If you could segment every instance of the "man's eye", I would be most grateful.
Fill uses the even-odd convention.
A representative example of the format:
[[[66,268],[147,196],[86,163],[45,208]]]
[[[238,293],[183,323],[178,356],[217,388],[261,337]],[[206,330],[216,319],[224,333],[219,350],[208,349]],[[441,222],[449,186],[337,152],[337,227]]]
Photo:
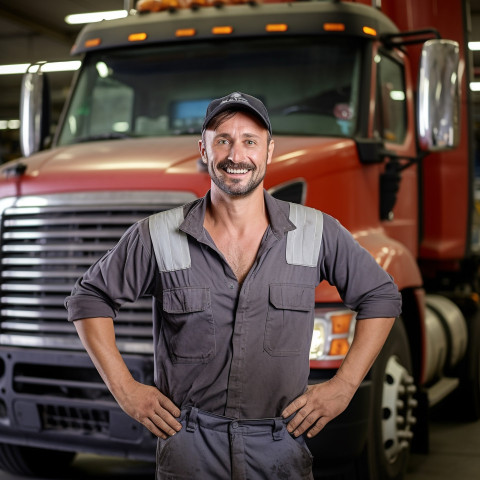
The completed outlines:
[[[230,142],[226,139],[219,139],[218,142],[218,144],[225,145],[229,143]]]

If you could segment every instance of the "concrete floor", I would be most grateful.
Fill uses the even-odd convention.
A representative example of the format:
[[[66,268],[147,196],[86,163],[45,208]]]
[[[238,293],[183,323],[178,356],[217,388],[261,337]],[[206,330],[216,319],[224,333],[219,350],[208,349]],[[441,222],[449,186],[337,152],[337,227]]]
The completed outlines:
[[[464,423],[442,422],[438,420],[432,424],[430,439],[430,455],[412,455],[409,471],[406,480],[480,480],[480,421],[472,423]]]
[[[430,455],[412,455],[409,470],[405,480],[480,480],[480,421],[473,423],[462,423],[444,422],[437,420],[432,425],[430,439]],[[99,457],[92,455],[79,455],[72,466],[69,475],[55,480],[153,480],[155,471],[153,464],[112,458]],[[0,471],[0,480],[25,480],[25,477],[11,475]]]

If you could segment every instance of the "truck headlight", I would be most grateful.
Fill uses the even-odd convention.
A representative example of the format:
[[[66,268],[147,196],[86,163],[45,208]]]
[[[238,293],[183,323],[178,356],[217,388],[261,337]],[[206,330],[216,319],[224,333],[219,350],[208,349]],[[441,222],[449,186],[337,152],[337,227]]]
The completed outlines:
[[[339,310],[323,309],[315,309],[315,315],[313,333],[310,351],[310,360],[338,360],[343,358],[347,353],[354,335],[355,321],[356,313],[345,309]]]
[[[324,355],[326,339],[326,327],[323,321],[319,318],[315,318],[312,340],[310,351],[310,359],[316,359]]]

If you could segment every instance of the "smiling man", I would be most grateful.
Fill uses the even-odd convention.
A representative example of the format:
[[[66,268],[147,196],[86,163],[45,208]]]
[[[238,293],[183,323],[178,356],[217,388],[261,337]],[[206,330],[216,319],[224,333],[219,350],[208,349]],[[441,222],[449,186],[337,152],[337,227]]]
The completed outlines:
[[[316,210],[276,200],[263,190],[263,179],[274,150],[270,120],[263,102],[251,96],[237,92],[210,102],[198,146],[211,178],[211,189],[205,197],[187,205],[151,216],[131,227],[116,246],[86,272],[66,301],[69,313],[90,356],[121,408],[158,437],[157,479],[226,479],[241,480],[312,479],[312,459],[303,435],[312,437],[345,409],[380,350],[401,307],[400,296],[392,280],[336,220]],[[324,279],[337,287],[346,306],[357,311],[356,332],[350,351],[334,378],[322,384],[308,386],[310,345],[314,318],[315,287]],[[113,319],[122,303],[131,302],[148,293],[154,297],[155,387],[135,382],[116,347]]]

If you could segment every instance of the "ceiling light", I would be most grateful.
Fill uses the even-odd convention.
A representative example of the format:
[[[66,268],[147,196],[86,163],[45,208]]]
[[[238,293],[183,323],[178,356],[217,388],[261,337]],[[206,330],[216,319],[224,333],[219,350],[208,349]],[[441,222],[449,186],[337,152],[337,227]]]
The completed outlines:
[[[14,130],[19,129],[20,125],[20,120],[18,119],[14,119],[10,120],[0,120],[0,130],[8,130],[6,129]]]
[[[30,64],[13,64],[11,65],[0,65],[0,75],[15,74],[21,74],[25,73]]]
[[[75,60],[74,61],[48,62],[41,65],[42,72],[58,72],[75,71],[79,69],[81,65],[81,60]],[[31,71],[35,71],[32,66]]]
[[[43,63],[41,66],[42,72],[57,72],[74,71],[79,69],[81,65],[81,61],[77,60],[73,61],[51,62]],[[15,74],[22,74],[26,73],[31,64],[22,64],[0,65],[0,75]],[[32,65],[30,69],[31,72],[36,72],[40,65]]]
[[[126,10],[116,10],[114,11],[94,12],[79,14],[73,14],[65,16],[65,22],[69,24],[81,24],[99,22],[105,20],[110,20],[127,17],[129,12]]]
[[[480,41],[470,41],[472,42],[468,42],[468,46],[469,50],[474,51],[479,51],[480,49]]]

